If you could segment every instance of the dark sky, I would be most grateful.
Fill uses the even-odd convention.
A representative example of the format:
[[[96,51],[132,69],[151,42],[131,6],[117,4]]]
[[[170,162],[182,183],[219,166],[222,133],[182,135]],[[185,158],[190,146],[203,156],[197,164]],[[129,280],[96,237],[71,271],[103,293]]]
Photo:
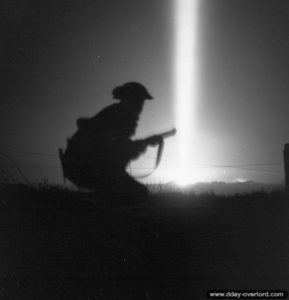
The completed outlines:
[[[61,175],[56,148],[65,146],[65,141],[76,129],[75,120],[80,117],[92,116],[102,108],[112,103],[111,89],[128,81],[139,81],[147,87],[156,100],[146,104],[136,136],[140,137],[172,128],[174,124],[173,97],[174,34],[175,22],[172,0],[123,1],[107,0],[103,1],[85,0],[79,1],[29,0],[9,1],[5,0],[0,3],[1,19],[0,37],[1,47],[1,93],[0,116],[1,151],[14,159],[29,178],[36,180],[46,177],[52,182],[59,182]],[[196,125],[198,134],[193,142],[199,154],[197,162],[200,166],[200,180],[230,181],[240,179],[270,182],[283,182],[282,152],[284,143],[289,141],[289,98],[289,2],[282,0],[202,0],[199,11],[198,51],[199,55],[200,97],[196,99],[197,115]],[[156,180],[173,172],[176,155],[175,145],[172,138],[167,144],[160,170],[152,178]],[[134,165],[136,173],[146,172],[154,163],[155,151],[151,150],[140,162]],[[197,168],[192,162],[188,162],[188,167]]]

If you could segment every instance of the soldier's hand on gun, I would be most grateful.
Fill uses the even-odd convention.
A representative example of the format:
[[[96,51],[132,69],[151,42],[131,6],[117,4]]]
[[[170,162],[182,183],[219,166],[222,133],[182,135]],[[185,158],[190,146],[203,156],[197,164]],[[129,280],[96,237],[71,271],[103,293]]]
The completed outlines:
[[[162,141],[162,139],[163,139],[161,135],[154,135],[145,139],[145,143],[148,145],[153,146],[159,145]]]

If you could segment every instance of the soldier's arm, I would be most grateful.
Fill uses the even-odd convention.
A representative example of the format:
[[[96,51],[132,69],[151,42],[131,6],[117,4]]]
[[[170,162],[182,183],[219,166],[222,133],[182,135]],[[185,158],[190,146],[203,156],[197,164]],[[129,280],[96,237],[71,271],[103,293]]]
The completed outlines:
[[[162,133],[162,134],[153,135],[143,140],[143,143],[147,145],[148,146],[155,146],[160,144],[164,138],[166,138],[172,136],[176,134],[176,129],[174,129],[167,131]]]

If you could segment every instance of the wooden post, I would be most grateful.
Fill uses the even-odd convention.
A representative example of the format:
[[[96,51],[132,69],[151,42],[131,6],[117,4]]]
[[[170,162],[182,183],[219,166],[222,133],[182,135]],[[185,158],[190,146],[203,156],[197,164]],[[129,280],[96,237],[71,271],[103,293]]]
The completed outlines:
[[[285,177],[285,188],[286,192],[289,192],[289,143],[285,144],[283,155],[284,155],[284,161]]]

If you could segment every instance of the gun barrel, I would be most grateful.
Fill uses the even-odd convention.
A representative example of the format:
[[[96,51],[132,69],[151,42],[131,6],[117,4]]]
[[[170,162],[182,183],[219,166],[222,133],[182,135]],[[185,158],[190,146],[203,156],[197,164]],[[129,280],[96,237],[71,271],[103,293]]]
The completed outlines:
[[[171,130],[163,133],[163,134],[160,135],[164,138],[172,136],[176,134],[176,129],[175,128]]]

